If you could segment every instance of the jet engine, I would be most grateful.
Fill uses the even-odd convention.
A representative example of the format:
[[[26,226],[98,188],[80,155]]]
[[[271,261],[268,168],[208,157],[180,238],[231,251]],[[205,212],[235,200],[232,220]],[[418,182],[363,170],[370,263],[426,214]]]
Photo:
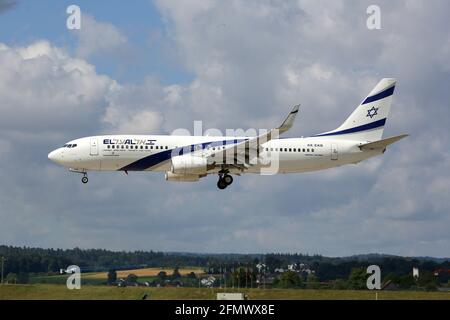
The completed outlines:
[[[165,173],[165,180],[168,181],[187,182],[195,182],[199,180],[199,175],[190,174],[186,175],[180,174],[175,174],[169,171]]]
[[[180,156],[176,156],[172,158],[171,172],[175,174],[184,175],[202,175],[207,173],[207,162],[206,158],[196,156],[188,155],[184,155]]]

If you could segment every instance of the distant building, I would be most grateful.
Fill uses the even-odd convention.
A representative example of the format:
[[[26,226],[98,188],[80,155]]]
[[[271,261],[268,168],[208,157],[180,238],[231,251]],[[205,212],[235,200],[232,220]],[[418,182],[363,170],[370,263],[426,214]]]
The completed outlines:
[[[413,267],[413,272],[412,270],[413,274],[413,277],[417,279],[418,277],[419,279],[419,269],[417,267]]]
[[[213,286],[215,281],[216,281],[216,278],[212,276],[207,277],[209,278],[205,278],[200,281],[201,285],[207,287],[211,287]]]
[[[258,263],[256,266],[256,267],[258,270],[260,272],[266,268],[266,265],[261,263]]]

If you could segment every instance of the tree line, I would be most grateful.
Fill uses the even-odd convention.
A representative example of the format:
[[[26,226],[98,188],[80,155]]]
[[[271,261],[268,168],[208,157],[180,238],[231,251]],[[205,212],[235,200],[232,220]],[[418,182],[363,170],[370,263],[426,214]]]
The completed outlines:
[[[431,258],[415,258],[381,255],[367,255],[339,258],[326,257],[317,255],[272,253],[268,254],[206,254],[184,253],[170,253],[155,251],[114,251],[102,249],[49,249],[25,247],[0,246],[0,257],[5,257],[4,270],[4,277],[11,273],[15,274],[18,282],[26,281],[28,273],[57,273],[61,269],[65,269],[71,265],[78,265],[83,272],[134,269],[146,267],[162,267],[175,268],[181,266],[202,267],[207,273],[214,274],[239,271],[244,282],[255,281],[257,270],[257,265],[264,265],[264,271],[268,274],[272,274],[281,268],[287,270],[290,264],[304,264],[315,274],[310,276],[297,274],[298,278],[292,274],[288,274],[283,278],[277,277],[280,286],[286,286],[286,283],[296,283],[301,286],[318,282],[327,282],[339,280],[349,280],[353,270],[362,270],[372,263],[380,266],[383,276],[388,276],[399,283],[407,281],[413,267],[419,268],[423,274],[431,274],[436,270],[441,269],[446,270],[450,269],[450,260],[443,259],[439,260]],[[445,283],[450,280],[450,271],[437,275],[438,282]]]

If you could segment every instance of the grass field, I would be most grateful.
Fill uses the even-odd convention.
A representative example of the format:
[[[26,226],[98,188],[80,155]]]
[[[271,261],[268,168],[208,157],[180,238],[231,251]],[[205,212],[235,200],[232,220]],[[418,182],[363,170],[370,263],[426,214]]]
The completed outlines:
[[[6,285],[0,286],[0,300],[10,299],[14,300],[29,299],[44,299],[48,300],[61,299],[109,299],[117,299],[130,300],[141,299],[144,294],[148,295],[147,299],[168,300],[178,300],[187,299],[191,300],[208,299],[216,299],[216,292],[243,292],[247,294],[250,300],[260,299],[267,300],[281,299],[322,300],[347,300],[351,299],[364,300],[375,300],[375,292],[366,291],[334,290],[279,289],[248,289],[234,290],[230,289],[180,288],[128,287],[124,288],[104,286],[97,286],[85,285],[79,290],[68,290],[65,285],[60,285],[38,284],[40,285]],[[378,300],[385,300],[402,299],[425,300],[450,300],[450,293],[440,292],[429,292],[383,291],[378,293]]]
[[[123,270],[117,271],[117,278],[124,278],[131,274],[136,274],[139,278],[144,277],[153,277],[157,276],[159,272],[164,271],[170,276],[173,272],[173,268],[146,268],[142,269],[128,270]],[[107,272],[102,272],[98,273],[86,273],[82,275],[84,280],[86,278],[97,279],[107,279]],[[181,275],[186,275],[193,272],[197,275],[201,275],[205,272],[200,268],[180,268],[179,271]]]
[[[143,282],[147,281],[151,282],[155,279],[159,272],[164,271],[169,275],[173,274],[173,269],[167,268],[146,268],[140,269],[123,270],[117,271],[117,279],[126,278],[130,274],[134,274],[138,276],[139,282]],[[30,276],[29,284],[57,284],[61,285],[65,284],[68,276],[66,274],[60,275],[61,274],[54,275],[40,274],[36,275]],[[82,275],[83,283],[90,285],[99,285],[106,284],[107,278],[107,272],[93,272],[91,273],[83,273]],[[179,269],[180,274],[183,276],[193,272],[198,276],[204,275],[202,268],[193,268],[185,267]]]

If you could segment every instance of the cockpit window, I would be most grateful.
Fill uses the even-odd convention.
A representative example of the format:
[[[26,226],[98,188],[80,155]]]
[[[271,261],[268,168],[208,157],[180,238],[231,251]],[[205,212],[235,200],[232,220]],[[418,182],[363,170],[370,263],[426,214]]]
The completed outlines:
[[[62,146],[64,147],[62,148],[73,148],[77,147],[77,144],[66,144]]]

